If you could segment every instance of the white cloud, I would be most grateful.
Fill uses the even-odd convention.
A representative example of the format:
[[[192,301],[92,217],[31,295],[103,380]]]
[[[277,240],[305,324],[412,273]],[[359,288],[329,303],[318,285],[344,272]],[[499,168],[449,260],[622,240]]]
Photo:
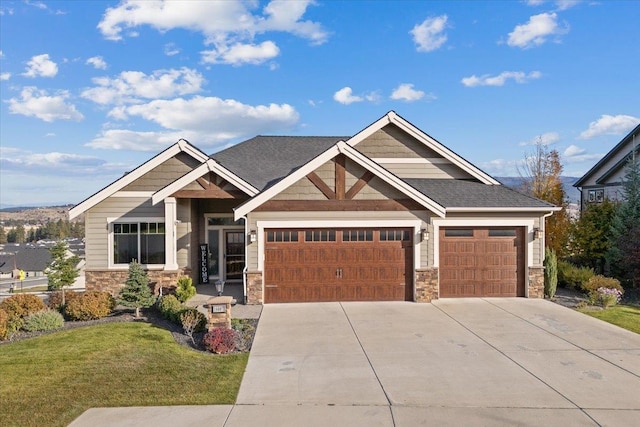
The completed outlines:
[[[575,145],[571,145],[566,148],[564,152],[564,156],[571,157],[586,153],[586,149],[579,147]]]
[[[393,90],[390,98],[396,100],[402,100],[408,102],[416,101],[421,99],[425,97],[425,93],[426,92],[414,89],[414,84],[403,83]],[[429,96],[430,99],[436,99],[431,93]]]
[[[2,50],[0,50],[0,58],[4,58],[4,54]]]
[[[479,164],[480,168],[485,171],[494,176],[516,176],[518,173],[518,166],[519,168],[524,160],[495,159],[487,162],[483,162]]]
[[[123,107],[121,113],[127,116],[136,116],[158,124],[168,131],[143,132],[115,129],[104,131],[100,137],[94,139],[86,145],[94,148],[117,149],[128,149],[142,151],[156,151],[182,138],[189,140],[199,145],[211,145],[229,141],[237,138],[290,130],[298,123],[299,115],[293,107],[287,104],[277,104],[250,106],[234,100],[197,96],[191,99],[156,100],[145,104]]]
[[[428,52],[433,51],[441,47],[447,41],[447,36],[444,32],[448,19],[447,15],[442,15],[440,16],[432,17],[425,19],[422,23],[415,26],[409,33],[413,35],[413,39],[417,46],[418,51]]]
[[[204,81],[204,77],[197,71],[186,68],[178,69],[158,70],[149,75],[139,71],[123,71],[117,78],[102,77],[91,79],[96,86],[82,91],[81,96],[94,102],[102,105],[140,102],[141,99],[151,99],[166,98],[181,95],[191,94],[199,92]]]
[[[51,96],[44,90],[40,90],[35,87],[24,87],[21,93],[20,99],[12,98],[8,101],[9,105],[9,111],[14,114],[19,114],[31,117],[36,117],[47,122],[52,122],[56,120],[65,120],[80,121],[85,117],[78,111],[74,105],[66,102],[70,94],[66,91],[59,92],[55,95]]]
[[[42,54],[40,55],[32,56],[31,60],[27,63],[27,68],[23,74],[24,76],[33,78],[38,77],[54,77],[56,74],[57,76],[58,68],[57,64],[50,59],[48,54]]]
[[[39,175],[52,173],[58,175],[62,169],[65,175],[86,175],[93,176],[97,173],[116,170],[120,168],[120,165],[109,164],[105,160],[92,156],[55,152],[43,153],[35,153],[23,150],[16,149],[14,150],[2,150],[0,153],[0,164],[3,170],[10,172],[25,172],[36,173]]]
[[[520,71],[505,71],[496,76],[491,76],[487,74],[480,76],[473,75],[469,77],[466,77],[461,80],[462,84],[468,87],[483,86],[503,86],[508,80],[512,80],[520,84],[526,83],[532,80],[540,78],[543,75],[538,71],[533,71],[527,74],[527,73]]]
[[[568,163],[594,162],[601,159],[605,154],[588,154],[586,149],[579,147],[575,145],[570,145],[564,150],[562,159]]]
[[[180,49],[173,43],[166,43],[164,47],[164,51],[165,55],[170,56],[174,56],[180,53]]]
[[[520,146],[534,146],[540,143],[545,146],[552,145],[560,140],[560,135],[556,132],[548,132],[537,136],[531,140],[519,143]]]
[[[11,73],[9,72],[3,72],[5,73],[0,73],[0,81],[6,81],[10,79],[11,75]]]
[[[552,3],[556,4],[558,10],[565,10],[570,8],[580,3],[581,0],[557,0]],[[548,0],[527,0],[527,4],[531,6],[539,6],[545,3]]]
[[[584,131],[579,135],[578,139],[589,139],[601,135],[623,135],[632,129],[640,123],[640,118],[627,115],[618,115],[614,116],[604,114],[598,120],[591,122],[588,129]]]
[[[86,64],[88,65],[92,65],[94,68],[99,69],[105,70],[107,67],[107,65],[102,56],[95,56],[88,59],[87,58]]]
[[[112,40],[122,40],[123,30],[148,25],[162,32],[180,28],[203,33],[205,45],[212,45],[215,49],[202,51],[206,62],[224,62],[225,52],[232,51],[228,64],[258,64],[265,61],[265,56],[271,57],[279,52],[274,42],[268,40],[261,43],[254,43],[256,35],[274,31],[289,33],[310,40],[312,44],[322,44],[327,40],[328,34],[319,23],[302,19],[308,6],[315,3],[311,0],[297,1],[273,0],[262,9],[262,13],[254,11],[260,3],[252,1],[187,1],[175,2],[163,0],[141,2],[130,0],[124,0],[118,6],[107,9],[98,27],[105,38]]]
[[[334,100],[342,104],[347,105],[355,102],[359,102],[363,101],[363,98],[359,96],[353,96],[351,87],[344,87],[336,92],[333,96]]]
[[[276,44],[271,41],[266,41],[258,45],[252,44],[242,44],[238,43],[231,46],[225,46],[215,50],[202,51],[202,58],[204,63],[224,63],[234,65],[252,64],[257,65],[274,58],[279,55],[279,49]]]
[[[541,45],[546,42],[548,37],[553,36],[557,36],[568,33],[569,29],[567,25],[563,27],[559,26],[557,22],[557,13],[542,13],[530,17],[529,21],[525,24],[517,25],[509,35],[507,43],[509,46],[518,47],[525,49]]]

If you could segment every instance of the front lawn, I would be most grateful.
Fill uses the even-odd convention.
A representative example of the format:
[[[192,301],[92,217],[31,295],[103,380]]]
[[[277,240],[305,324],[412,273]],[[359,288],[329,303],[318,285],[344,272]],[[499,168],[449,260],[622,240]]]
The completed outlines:
[[[170,332],[148,323],[127,322],[105,324],[62,331],[13,343],[0,344],[0,426],[65,426],[90,407],[223,404],[231,404],[235,401],[248,358],[248,353],[220,356],[198,352],[177,344]]]
[[[578,310],[583,313],[621,327],[636,333],[640,334],[640,307],[627,305],[617,305],[607,309],[595,311],[594,310],[584,309]]]

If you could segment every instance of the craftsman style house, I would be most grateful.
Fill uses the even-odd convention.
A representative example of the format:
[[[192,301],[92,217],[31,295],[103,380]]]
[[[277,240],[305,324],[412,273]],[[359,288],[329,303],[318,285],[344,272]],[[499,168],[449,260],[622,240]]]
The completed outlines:
[[[627,135],[608,153],[582,177],[572,185],[580,190],[581,194],[581,211],[590,203],[602,203],[605,199],[613,201],[621,200],[622,190],[622,180],[625,175],[625,167],[634,153],[636,157],[640,157],[640,123]]]
[[[116,293],[126,280],[128,263],[135,258],[148,270],[150,278],[160,284],[175,283],[178,275],[189,274],[197,284],[222,280],[240,287],[246,304],[317,301],[400,300],[427,302],[440,297],[508,296],[541,297],[543,292],[544,220],[559,208],[506,187],[392,111],[351,137],[258,136],[209,156],[183,139],[71,209],[70,217],[86,213],[86,283],[88,289],[107,289]]]

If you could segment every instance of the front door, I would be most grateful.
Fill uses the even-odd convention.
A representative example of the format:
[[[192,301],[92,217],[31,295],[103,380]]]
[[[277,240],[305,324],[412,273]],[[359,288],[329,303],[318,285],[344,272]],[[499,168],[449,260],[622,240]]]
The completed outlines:
[[[225,231],[225,262],[226,280],[242,280],[242,276],[245,265],[245,236],[244,231]]]

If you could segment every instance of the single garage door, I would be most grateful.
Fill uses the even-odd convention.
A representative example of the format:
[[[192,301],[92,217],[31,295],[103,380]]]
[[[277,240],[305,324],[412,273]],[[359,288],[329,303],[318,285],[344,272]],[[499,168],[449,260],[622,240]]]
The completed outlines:
[[[360,301],[413,300],[413,261],[412,229],[379,228],[352,229],[265,229],[265,254],[264,267],[265,303],[301,302]]]
[[[524,255],[524,227],[448,227],[440,229],[439,271],[440,297],[506,297],[525,296]]]

